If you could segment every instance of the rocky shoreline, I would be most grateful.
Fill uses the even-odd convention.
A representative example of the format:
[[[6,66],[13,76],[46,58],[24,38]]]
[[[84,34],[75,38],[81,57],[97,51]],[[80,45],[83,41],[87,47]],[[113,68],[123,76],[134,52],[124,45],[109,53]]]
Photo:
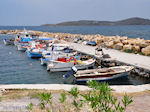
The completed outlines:
[[[34,35],[43,36],[47,37],[58,38],[62,40],[67,40],[65,41],[73,42],[75,37],[81,38],[86,41],[95,41],[97,46],[99,46],[109,48],[115,49],[123,52],[139,54],[147,56],[150,56],[150,40],[146,40],[142,39],[139,37],[135,39],[131,38],[129,38],[126,36],[120,37],[122,36],[106,36],[98,34],[94,35],[84,35],[78,34],[62,33],[54,33],[48,32],[34,31],[29,32],[32,33]],[[16,34],[23,31],[24,30],[0,30],[0,34]],[[81,41],[77,42],[81,44],[83,42]]]

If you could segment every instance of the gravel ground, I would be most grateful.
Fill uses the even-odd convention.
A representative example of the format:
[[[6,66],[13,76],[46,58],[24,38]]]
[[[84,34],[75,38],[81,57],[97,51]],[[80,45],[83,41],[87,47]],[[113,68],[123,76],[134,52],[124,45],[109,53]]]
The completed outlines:
[[[16,99],[10,99],[12,98],[8,99],[8,98],[1,101],[0,104],[0,112],[26,112],[27,110],[26,111],[26,106],[30,104],[32,102],[35,106],[39,107],[40,100],[37,98],[32,98],[28,96],[24,96]],[[128,107],[126,111],[127,112],[150,112],[150,91],[146,92],[144,92],[131,94],[128,95],[133,96],[133,103],[130,105]],[[56,108],[61,108],[61,105],[57,102],[59,102],[58,99],[60,95],[60,91],[59,91],[52,93],[53,97],[53,101]],[[13,92],[10,91],[9,93],[6,92],[4,96],[8,96],[7,97],[11,95],[12,96],[10,97],[15,96],[16,92],[17,91]],[[123,96],[119,93],[120,94],[116,94],[114,93],[115,96],[117,96],[117,98],[121,100]],[[90,110],[86,107],[80,112],[91,112],[91,110]],[[67,103],[70,104],[71,104],[71,99],[70,97],[66,98],[68,99]],[[19,93],[21,94],[25,92],[20,91],[16,93],[19,94]],[[36,112],[40,112],[39,110],[37,111],[36,109]],[[73,111],[66,111],[68,112],[72,112]],[[71,110],[71,106],[70,109]],[[33,112],[35,112],[34,110]],[[35,90],[34,91],[35,93]]]
[[[146,93],[138,96],[134,96],[133,99],[134,102],[130,105],[128,106],[130,107],[128,107],[126,112],[150,112],[150,102],[149,104],[150,100],[150,93]]]

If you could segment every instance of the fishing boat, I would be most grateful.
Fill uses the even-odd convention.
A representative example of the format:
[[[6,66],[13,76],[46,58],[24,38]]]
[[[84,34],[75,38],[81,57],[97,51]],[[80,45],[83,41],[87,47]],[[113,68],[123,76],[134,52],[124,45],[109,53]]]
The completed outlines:
[[[66,57],[66,58],[70,57],[74,55],[77,55],[77,52],[74,52],[68,53],[61,51],[63,52],[59,51],[60,52],[56,51],[54,51],[48,52],[47,50],[45,54],[45,51],[43,51],[42,56],[41,60],[40,58],[41,65],[46,65],[51,61],[49,60],[53,60],[58,61],[56,60],[60,57]],[[75,56],[76,60],[79,59],[77,56]]]
[[[43,51],[42,54],[42,58],[40,59],[41,65],[47,65],[47,63],[51,60],[57,60],[57,59],[62,53],[63,52],[51,51]]]
[[[96,46],[96,42],[94,41],[88,41],[87,45],[94,46]]]
[[[69,45],[67,44],[63,44],[59,43],[61,44],[53,44],[52,46],[54,51],[62,51],[66,49],[67,48],[69,48]]]
[[[4,44],[7,45],[14,45],[14,39],[3,39]]]
[[[30,48],[28,48],[26,52],[27,52],[28,57],[33,58],[41,58],[42,56],[42,52],[44,52],[46,48],[46,44],[45,43],[43,44],[39,44],[39,42],[30,42],[30,45],[29,43]]]
[[[70,71],[73,66],[74,66],[78,69],[81,70],[82,69],[86,69],[90,67],[93,67],[95,64],[95,59],[88,59],[83,61],[81,60],[75,60],[77,59],[73,56],[72,56],[68,59],[68,61],[66,57],[62,58],[58,58],[57,61],[53,60],[50,60],[50,61],[47,66],[47,70],[52,72],[63,71]],[[73,58],[73,62],[72,60]]]
[[[70,72],[70,74],[68,74],[64,77],[68,77],[71,73],[75,73],[73,75],[75,78],[77,82],[84,81],[82,82],[87,81],[93,80],[102,81],[106,81],[115,79],[119,78],[126,77],[129,75],[130,71],[134,69],[134,67],[132,66],[114,66],[116,67],[102,68],[98,69],[84,70],[80,70],[78,71],[74,66],[72,69],[73,72]]]
[[[28,47],[28,44],[24,43],[25,44],[21,43],[23,44],[18,44],[17,47],[18,51],[26,51]]]
[[[18,32],[20,33],[16,34],[14,42],[15,46],[17,46],[21,40],[21,39],[25,40],[28,39],[32,39],[32,35],[31,34],[30,35],[31,31],[27,31],[25,28],[23,32]]]
[[[22,39],[18,41],[17,46],[18,50],[21,51],[26,51],[29,46],[29,42],[31,41],[31,38],[20,38]]]
[[[27,49],[27,52],[26,50],[28,57],[33,58],[41,58],[42,57],[42,53],[44,49],[31,48]]]

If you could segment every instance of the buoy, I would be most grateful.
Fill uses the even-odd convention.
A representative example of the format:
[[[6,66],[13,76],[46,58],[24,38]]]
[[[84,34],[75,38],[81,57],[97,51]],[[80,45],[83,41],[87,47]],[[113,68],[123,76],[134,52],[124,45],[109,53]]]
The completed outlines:
[[[76,64],[76,60],[74,56],[71,56],[68,61],[69,61],[70,63],[72,58],[74,60],[74,64]]]
[[[9,52],[10,55],[13,53]]]

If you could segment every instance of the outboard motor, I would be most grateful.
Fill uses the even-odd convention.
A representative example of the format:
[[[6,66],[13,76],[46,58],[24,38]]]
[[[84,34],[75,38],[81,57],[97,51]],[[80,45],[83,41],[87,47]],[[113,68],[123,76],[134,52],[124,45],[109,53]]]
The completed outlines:
[[[68,78],[72,75],[73,76],[74,76],[73,73],[74,75],[77,71],[77,69],[74,65],[69,72],[65,75],[63,75],[63,78],[67,79]]]

